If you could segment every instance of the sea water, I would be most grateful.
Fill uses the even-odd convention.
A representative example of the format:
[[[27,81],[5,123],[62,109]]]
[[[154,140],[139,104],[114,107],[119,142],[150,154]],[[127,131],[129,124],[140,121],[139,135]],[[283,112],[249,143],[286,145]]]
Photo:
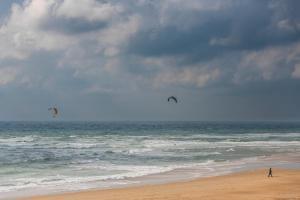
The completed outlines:
[[[300,122],[295,122],[0,122],[0,199],[28,195],[88,189],[119,187],[134,184],[168,180],[216,175],[240,169],[255,167],[264,167],[285,165],[292,167],[299,167],[300,153]]]

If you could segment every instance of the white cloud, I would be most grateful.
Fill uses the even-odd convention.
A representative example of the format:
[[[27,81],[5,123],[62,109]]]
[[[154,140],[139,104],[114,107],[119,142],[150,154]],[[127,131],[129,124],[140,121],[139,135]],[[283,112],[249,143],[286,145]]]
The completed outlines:
[[[119,46],[125,42],[127,42],[129,38],[137,32],[139,28],[140,24],[140,16],[136,15],[132,15],[126,19],[112,25],[99,33],[98,38],[99,44],[102,44],[110,46]]]
[[[133,15],[121,15],[124,10],[120,4],[104,3],[94,0],[73,1],[67,0],[63,1],[59,0],[27,0],[21,4],[13,4],[11,12],[2,25],[0,23],[0,59],[12,60],[15,62],[22,62],[36,59],[30,56],[37,52],[42,51],[50,53],[53,51],[59,51],[62,53],[54,59],[57,59],[51,67],[61,70],[69,69],[69,74],[65,74],[64,79],[80,79],[89,82],[93,87],[92,91],[99,90],[97,88],[104,88],[105,83],[102,79],[112,79],[111,88],[118,87],[120,81],[125,82],[129,76],[126,72],[122,73],[122,61],[118,56],[123,53],[122,48],[138,30],[140,25],[140,16],[135,14]],[[0,74],[0,85],[4,85],[14,82],[18,85],[26,88],[43,87],[50,89],[56,84],[55,77],[50,77],[48,73],[31,72],[37,67],[41,68],[45,66],[45,71],[50,67],[41,65],[31,68],[26,64],[18,63],[22,68],[15,69],[5,68],[1,69]],[[103,21],[107,21],[106,26],[97,30],[77,35],[68,32],[58,31],[52,27],[46,24],[53,19],[57,20],[62,19],[77,19],[81,22],[85,20],[93,22]],[[130,85],[135,85],[135,81],[131,81]]]
[[[113,5],[109,3],[101,3],[95,0],[87,0],[77,1],[67,0],[63,1],[57,0],[27,0],[21,5],[17,4],[13,4],[10,15],[0,27],[0,59],[3,58],[26,59],[32,52],[42,50],[50,51],[63,50],[74,47],[74,45],[78,45],[83,40],[87,38],[65,33],[45,28],[45,24],[54,19],[60,20],[60,17],[69,18],[77,18],[81,20],[96,21],[105,21],[113,18],[121,13],[123,9],[120,5]],[[104,37],[110,41],[114,40],[114,45],[113,47],[109,47],[106,53],[108,55],[116,55],[118,52],[116,45],[128,38],[129,34],[136,31],[136,29],[132,23],[134,23],[135,18],[130,18],[129,23],[123,23],[124,20],[115,26],[113,25],[99,37]],[[92,39],[97,40],[98,36],[94,34]],[[124,27],[128,25],[128,30]],[[118,34],[114,32],[118,30]]]
[[[28,57],[33,51],[42,50],[47,50],[49,51],[62,49],[71,44],[75,41],[72,37],[57,33],[53,32],[48,32],[41,29],[40,26],[46,19],[50,17],[50,8],[54,5],[55,1],[53,0],[33,0],[29,1],[25,1],[22,5],[14,4],[12,7],[10,16],[0,28],[0,58],[7,58],[24,59]]]
[[[294,73],[293,70],[294,65],[298,62],[300,54],[300,43],[296,43],[292,45],[273,47],[268,48],[258,51],[246,52],[241,56],[241,60],[234,75],[233,82],[238,83],[249,81],[262,80],[271,80],[293,77],[297,74],[296,67]]]

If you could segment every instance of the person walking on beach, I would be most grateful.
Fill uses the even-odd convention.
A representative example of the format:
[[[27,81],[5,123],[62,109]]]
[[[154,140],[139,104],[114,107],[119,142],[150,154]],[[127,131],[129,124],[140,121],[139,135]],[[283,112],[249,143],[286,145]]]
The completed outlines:
[[[269,168],[268,178],[269,177],[273,177],[272,172],[272,168]]]

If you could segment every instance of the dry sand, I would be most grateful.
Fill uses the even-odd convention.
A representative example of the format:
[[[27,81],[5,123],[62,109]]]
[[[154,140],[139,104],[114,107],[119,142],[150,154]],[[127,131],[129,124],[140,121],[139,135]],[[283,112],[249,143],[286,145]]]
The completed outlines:
[[[181,182],[159,185],[152,185],[129,188],[90,191],[44,196],[29,198],[25,200],[203,200],[217,199],[228,200],[259,200],[264,199],[287,200],[300,200],[300,170],[277,169],[273,169],[274,178],[267,178],[267,169],[262,170],[256,170],[215,177],[205,178],[187,182]]]

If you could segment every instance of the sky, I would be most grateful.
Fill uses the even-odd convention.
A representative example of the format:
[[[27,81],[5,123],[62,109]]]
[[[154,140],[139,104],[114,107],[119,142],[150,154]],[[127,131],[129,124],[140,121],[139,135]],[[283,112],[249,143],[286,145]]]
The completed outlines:
[[[78,120],[84,121],[137,120],[198,120],[203,121],[218,120],[300,120],[300,1],[296,0],[79,0],[0,0],[0,121],[19,120]],[[53,106],[59,107],[60,114],[57,119],[53,119],[47,108]],[[178,104],[168,102],[167,98],[172,95],[178,98]]]

